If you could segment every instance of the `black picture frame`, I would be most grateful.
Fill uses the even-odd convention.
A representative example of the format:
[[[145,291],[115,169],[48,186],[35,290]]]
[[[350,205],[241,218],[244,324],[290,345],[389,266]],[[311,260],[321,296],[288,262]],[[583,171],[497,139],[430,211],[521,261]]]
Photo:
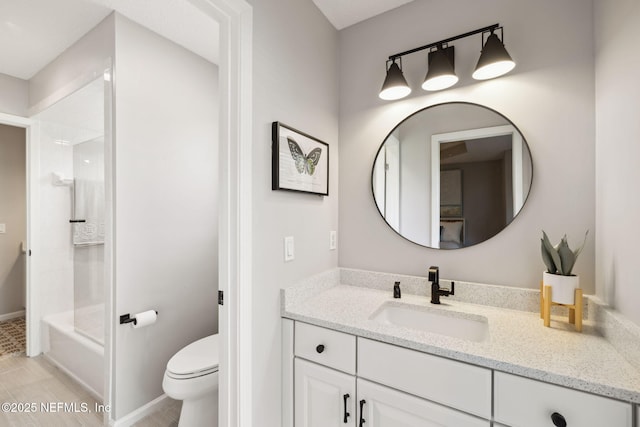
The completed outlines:
[[[277,121],[272,123],[272,190],[279,190],[299,192],[325,196],[329,196],[329,145],[321,140]]]

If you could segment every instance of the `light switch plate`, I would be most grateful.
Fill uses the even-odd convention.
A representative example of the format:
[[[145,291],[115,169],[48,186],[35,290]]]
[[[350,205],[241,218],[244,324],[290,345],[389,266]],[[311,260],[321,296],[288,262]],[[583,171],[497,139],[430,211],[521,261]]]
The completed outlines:
[[[0,234],[5,234],[6,232],[6,224],[0,224]]]
[[[294,260],[295,256],[294,237],[292,236],[288,236],[284,238],[284,261],[286,262]]]
[[[337,246],[337,233],[334,229],[333,231],[330,231],[329,242],[329,250],[335,250]]]

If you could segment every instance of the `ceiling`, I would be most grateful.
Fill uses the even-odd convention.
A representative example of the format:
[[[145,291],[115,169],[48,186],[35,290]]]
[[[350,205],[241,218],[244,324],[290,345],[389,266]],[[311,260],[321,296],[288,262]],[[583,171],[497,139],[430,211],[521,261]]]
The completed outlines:
[[[26,80],[30,78],[99,23],[114,10],[214,63],[218,62],[219,29],[217,23],[206,16],[186,0],[9,0],[0,0],[0,73]]]
[[[28,80],[99,23],[114,10],[214,63],[219,61],[219,29],[217,24],[186,0],[0,0],[0,73]],[[334,26],[339,30],[405,4],[413,0],[312,0]]]
[[[464,145],[464,150],[460,150],[460,152],[448,158],[441,156],[441,163],[444,164],[470,163],[475,162],[484,162],[502,159],[507,151],[512,149],[512,135],[501,135],[503,136],[484,137],[458,142]],[[441,154],[443,146],[441,144]]]
[[[340,30],[347,27],[408,3],[414,0],[312,0],[334,26],[336,29]]]

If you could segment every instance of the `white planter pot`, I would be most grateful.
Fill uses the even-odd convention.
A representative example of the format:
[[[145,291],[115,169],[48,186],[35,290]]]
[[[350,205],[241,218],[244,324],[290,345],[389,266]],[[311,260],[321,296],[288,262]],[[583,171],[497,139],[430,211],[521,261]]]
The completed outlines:
[[[569,305],[573,305],[575,297],[575,289],[579,288],[579,276],[576,275],[568,276],[553,274],[547,272],[543,272],[543,284],[552,288],[551,292],[552,296],[551,298],[552,302]]]

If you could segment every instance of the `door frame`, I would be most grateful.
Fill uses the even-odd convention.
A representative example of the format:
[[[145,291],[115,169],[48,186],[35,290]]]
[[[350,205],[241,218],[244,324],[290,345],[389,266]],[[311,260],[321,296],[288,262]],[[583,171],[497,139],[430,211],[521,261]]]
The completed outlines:
[[[522,136],[513,125],[502,125],[487,127],[470,129],[432,135],[431,140],[431,248],[439,248],[440,242],[440,233],[439,229],[440,225],[440,145],[448,142],[469,140],[507,135],[511,135],[512,139],[513,178],[513,190],[514,212],[518,212],[524,203],[524,196],[522,192],[522,152],[523,140]]]
[[[4,113],[0,113],[0,124],[8,125],[25,129],[26,171],[26,230],[26,266],[25,270],[26,294],[25,310],[26,332],[26,354],[30,357],[40,353],[40,344],[31,338],[40,336],[40,330],[38,318],[38,310],[33,299],[34,292],[32,274],[36,260],[30,256],[36,244],[37,222],[31,219],[38,216],[39,202],[39,197],[36,179],[33,175],[39,166],[38,128],[33,120],[25,117]]]
[[[252,310],[252,140],[253,131],[252,114],[252,79],[253,72],[252,63],[253,14],[251,5],[244,0],[187,0],[220,24],[220,51],[219,72],[220,94],[220,160],[221,180],[220,184],[219,259],[219,290],[224,293],[224,304],[219,307],[219,332],[221,340],[219,384],[219,425],[233,427],[252,427]]]

